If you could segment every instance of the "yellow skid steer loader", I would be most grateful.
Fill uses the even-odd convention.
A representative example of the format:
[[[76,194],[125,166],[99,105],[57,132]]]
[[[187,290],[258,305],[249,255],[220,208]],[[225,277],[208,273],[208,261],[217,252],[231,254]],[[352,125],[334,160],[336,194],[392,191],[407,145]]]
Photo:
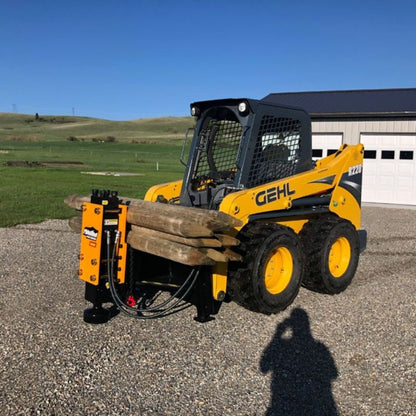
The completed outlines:
[[[239,99],[224,99],[191,103],[191,113],[196,119],[195,128],[186,133],[181,159],[186,167],[183,180],[154,186],[148,190],[143,201],[118,196],[117,192],[94,190],[90,197],[71,196],[66,201],[69,205],[82,210],[81,243],[79,277],[86,282],[85,298],[94,305],[84,312],[84,321],[92,323],[103,323],[120,311],[138,319],[147,319],[165,316],[190,305],[196,305],[198,322],[206,322],[217,313],[223,301],[233,301],[250,310],[265,314],[273,314],[283,310],[293,302],[301,286],[327,294],[337,294],[347,288],[355,274],[360,254],[366,247],[366,231],[360,229],[363,146],[343,144],[335,153],[317,161],[312,160],[310,117],[301,109],[284,106],[265,100]],[[186,164],[182,159],[188,148],[189,152]],[[186,140],[192,133],[190,148]]]

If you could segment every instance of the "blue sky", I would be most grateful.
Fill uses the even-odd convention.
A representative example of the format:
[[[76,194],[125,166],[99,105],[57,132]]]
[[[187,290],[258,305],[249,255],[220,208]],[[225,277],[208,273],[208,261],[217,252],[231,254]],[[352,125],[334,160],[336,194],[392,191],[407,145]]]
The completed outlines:
[[[125,120],[150,117],[188,115],[190,102],[207,99],[234,97],[262,98],[270,92],[416,87],[416,1],[346,1],[212,0],[208,1],[72,0],[0,0],[0,112],[52,114],[73,114],[119,120]]]

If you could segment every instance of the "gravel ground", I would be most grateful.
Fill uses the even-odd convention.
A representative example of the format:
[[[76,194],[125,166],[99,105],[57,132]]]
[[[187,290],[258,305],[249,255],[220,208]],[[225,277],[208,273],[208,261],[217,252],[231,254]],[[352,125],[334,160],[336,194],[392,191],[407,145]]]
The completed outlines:
[[[416,210],[363,207],[363,227],[369,231],[368,250],[362,255],[355,279],[347,291],[337,296],[316,294],[303,289],[292,306],[277,316],[264,316],[249,312],[232,303],[224,305],[215,321],[200,325],[191,318],[195,315],[193,308],[160,320],[137,321],[120,315],[105,325],[95,326],[82,323],[82,311],[87,305],[83,298],[83,284],[76,277],[78,245],[78,236],[70,232],[65,221],[52,220],[39,224],[0,229],[0,294],[1,327],[0,332],[0,414],[5,415],[244,415],[416,415],[415,342]]]

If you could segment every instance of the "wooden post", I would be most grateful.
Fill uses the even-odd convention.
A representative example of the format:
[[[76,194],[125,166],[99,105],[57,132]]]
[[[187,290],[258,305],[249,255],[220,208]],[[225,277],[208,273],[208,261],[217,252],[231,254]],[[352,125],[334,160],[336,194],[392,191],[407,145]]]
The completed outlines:
[[[227,231],[232,228],[241,226],[243,224],[240,220],[222,212],[213,210],[208,210],[199,208],[180,206],[182,205],[157,203],[134,199],[130,199],[129,209],[133,207],[142,210],[150,210],[155,213],[159,213],[165,215],[172,215],[186,217],[188,220],[196,222],[207,228],[218,232]]]
[[[129,203],[127,211],[127,222],[131,224],[165,233],[179,236],[185,238],[199,238],[204,240],[184,242],[176,239],[175,241],[189,245],[206,247],[233,246],[239,243],[237,239],[224,233],[232,232],[234,228],[242,225],[241,221],[227,214],[213,210],[209,210],[197,208],[180,206],[119,197],[125,203]],[[65,199],[65,203],[71,207],[81,211],[83,203],[91,201],[89,196],[70,195]],[[216,243],[214,239],[207,241],[205,239],[214,235],[216,232],[216,239],[220,244]]]
[[[222,234],[215,234],[214,237],[218,239],[222,245],[223,246],[227,247],[232,246],[236,246],[240,244],[240,242],[238,239],[228,235]]]
[[[64,201],[66,205],[77,210],[81,210],[83,202],[90,202],[90,197],[88,196],[82,196],[78,195],[74,194],[76,195],[69,195]]]
[[[81,233],[82,225],[82,217],[80,216],[74,216],[68,220],[68,224],[69,226],[72,230],[73,231],[77,233]]]
[[[139,209],[129,206],[127,213],[127,222],[133,224],[150,228],[160,231],[185,237],[209,237],[213,235],[213,231],[195,221],[185,218],[182,216],[175,215],[153,211],[149,207]],[[152,203],[150,204],[159,205],[156,203]]]
[[[174,242],[148,236],[146,238],[142,238],[135,233],[130,232],[127,237],[127,242],[133,248],[183,264],[192,266],[201,265],[214,265],[215,261],[211,259],[197,248],[187,246]]]
[[[208,247],[217,248],[222,246],[221,242],[215,238],[209,238],[205,237],[197,238],[188,238],[159,231],[139,226],[131,224],[131,232],[140,236],[144,237],[148,236],[167,240],[190,246],[195,247]]]

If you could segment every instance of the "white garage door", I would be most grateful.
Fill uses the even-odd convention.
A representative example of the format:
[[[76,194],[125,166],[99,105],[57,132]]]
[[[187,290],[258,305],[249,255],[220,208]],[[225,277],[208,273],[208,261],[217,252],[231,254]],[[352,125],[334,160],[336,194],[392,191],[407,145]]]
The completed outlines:
[[[364,160],[363,183],[363,191],[362,198],[363,202],[369,202],[416,205],[416,135],[379,135],[361,134],[361,142],[365,147]]]
[[[312,134],[312,156],[313,160],[316,160],[334,153],[338,150],[342,143],[342,134]]]

